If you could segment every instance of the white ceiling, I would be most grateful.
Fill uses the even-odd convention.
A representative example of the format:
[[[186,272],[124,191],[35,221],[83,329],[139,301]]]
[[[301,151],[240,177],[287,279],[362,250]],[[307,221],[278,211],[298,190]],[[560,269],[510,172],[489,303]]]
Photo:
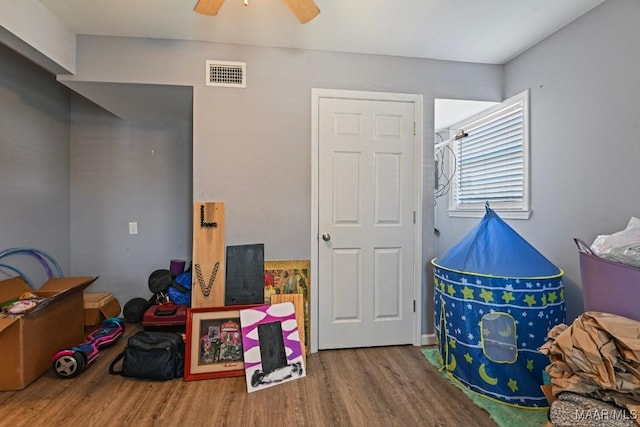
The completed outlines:
[[[504,64],[551,34],[606,0],[315,0],[322,13],[305,25],[300,24],[282,0],[249,0],[249,6],[244,8],[242,0],[226,0],[217,16],[203,16],[192,11],[197,0],[39,0],[76,33],[85,34],[224,42],[261,46],[301,48],[356,53],[378,54],[494,64]]]

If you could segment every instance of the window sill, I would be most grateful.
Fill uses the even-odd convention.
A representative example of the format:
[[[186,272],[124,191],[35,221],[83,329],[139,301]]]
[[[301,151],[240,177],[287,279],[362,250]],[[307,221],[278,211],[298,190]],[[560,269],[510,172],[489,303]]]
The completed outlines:
[[[526,220],[530,218],[532,211],[530,210],[507,210],[493,209],[501,218],[506,219],[519,219]],[[486,212],[483,208],[482,210],[448,210],[449,217],[456,218],[482,218]]]

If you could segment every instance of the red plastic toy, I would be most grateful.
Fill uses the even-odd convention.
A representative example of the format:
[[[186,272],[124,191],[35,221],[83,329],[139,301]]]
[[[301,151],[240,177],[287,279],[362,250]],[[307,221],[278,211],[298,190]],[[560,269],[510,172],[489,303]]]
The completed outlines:
[[[143,316],[142,325],[145,330],[169,330],[179,332],[184,332],[186,327],[186,313],[187,307],[184,305],[178,305],[172,302],[165,303],[154,305],[147,309]]]

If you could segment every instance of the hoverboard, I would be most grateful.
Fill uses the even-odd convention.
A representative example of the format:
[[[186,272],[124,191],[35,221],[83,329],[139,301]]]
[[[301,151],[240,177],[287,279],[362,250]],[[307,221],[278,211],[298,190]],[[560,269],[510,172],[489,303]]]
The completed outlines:
[[[98,328],[88,335],[85,343],[58,351],[52,358],[52,367],[57,376],[64,378],[72,378],[78,375],[96,359],[99,354],[101,348],[113,344],[123,335],[125,328],[124,320],[113,317],[104,320]]]

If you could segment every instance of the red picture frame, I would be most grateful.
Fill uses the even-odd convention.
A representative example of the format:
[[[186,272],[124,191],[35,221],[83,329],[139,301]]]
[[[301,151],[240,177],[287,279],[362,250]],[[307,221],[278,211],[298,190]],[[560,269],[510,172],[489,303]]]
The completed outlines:
[[[245,375],[240,320],[240,310],[260,306],[260,304],[244,305],[213,307],[187,308],[186,325],[184,380],[186,381],[232,377]]]

